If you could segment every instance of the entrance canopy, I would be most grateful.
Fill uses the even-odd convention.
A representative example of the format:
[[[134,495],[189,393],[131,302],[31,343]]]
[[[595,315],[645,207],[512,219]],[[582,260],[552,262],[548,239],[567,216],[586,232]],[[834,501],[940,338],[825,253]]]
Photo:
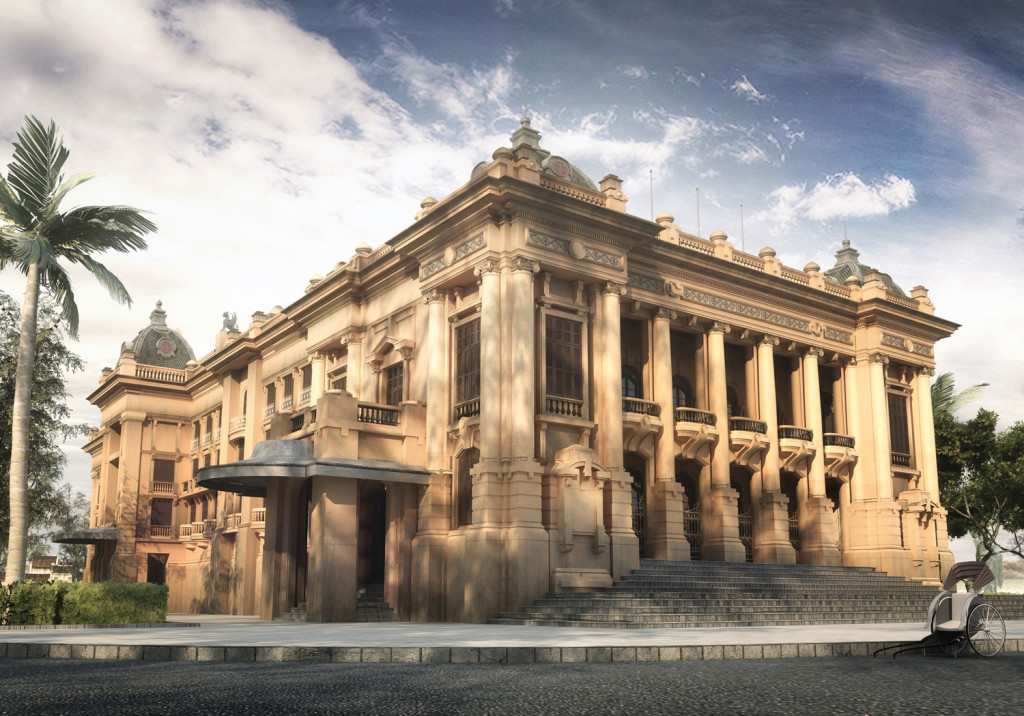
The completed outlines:
[[[222,465],[206,467],[199,470],[197,481],[198,487],[250,496],[265,496],[269,480],[276,477],[303,479],[314,476],[398,482],[427,485],[430,473],[424,468],[387,460],[332,458],[314,458],[313,443],[308,441],[288,440],[267,440],[256,445],[250,458]]]
[[[116,527],[112,526],[100,527],[83,529],[59,534],[52,542],[68,544],[99,544],[105,542],[118,542],[118,531]]]

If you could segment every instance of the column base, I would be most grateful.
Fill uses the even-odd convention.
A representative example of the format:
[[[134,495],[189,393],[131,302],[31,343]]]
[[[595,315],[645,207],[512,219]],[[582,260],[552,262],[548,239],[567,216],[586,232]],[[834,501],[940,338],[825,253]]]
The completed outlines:
[[[683,509],[683,490],[675,481],[659,480],[653,487],[650,502],[648,506],[648,535],[646,541],[647,558],[663,560],[690,560],[690,545],[684,534]]]
[[[829,498],[808,498],[804,503],[801,518],[801,547],[799,557],[799,563],[824,566],[842,566],[842,556],[835,539],[833,504]]]
[[[412,540],[412,574],[411,578],[414,594],[410,607],[412,620],[420,622],[437,622],[444,621],[445,569],[445,554],[448,538],[447,534],[419,534]]]
[[[789,538],[788,498],[782,492],[769,492],[762,495],[760,503],[761,527],[758,533],[754,535],[753,561],[757,563],[792,564],[797,563],[797,554]]]
[[[702,559],[709,561],[746,562],[746,550],[739,538],[738,523],[738,492],[731,487],[719,485],[713,485],[706,496],[702,498],[702,530],[703,534]]]

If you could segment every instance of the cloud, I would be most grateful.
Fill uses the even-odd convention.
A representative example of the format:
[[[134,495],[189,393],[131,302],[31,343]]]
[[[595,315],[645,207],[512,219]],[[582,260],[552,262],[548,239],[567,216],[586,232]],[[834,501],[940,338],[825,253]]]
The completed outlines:
[[[499,17],[506,18],[510,17],[519,11],[515,0],[495,0],[494,9],[495,12]]]
[[[748,79],[745,75],[735,81],[730,87],[735,93],[749,101],[756,103],[762,103],[767,101],[771,98],[757,89]]]
[[[753,219],[757,221],[765,221],[779,231],[791,228],[801,220],[824,221],[846,216],[855,217],[883,216],[908,207],[916,201],[915,190],[910,180],[892,175],[872,184],[867,184],[853,172],[831,175],[808,189],[806,184],[794,184],[781,186],[768,194],[767,199],[770,208],[754,214]]]
[[[642,65],[632,65],[615,68],[619,74],[631,79],[649,79],[651,76],[651,72]]]

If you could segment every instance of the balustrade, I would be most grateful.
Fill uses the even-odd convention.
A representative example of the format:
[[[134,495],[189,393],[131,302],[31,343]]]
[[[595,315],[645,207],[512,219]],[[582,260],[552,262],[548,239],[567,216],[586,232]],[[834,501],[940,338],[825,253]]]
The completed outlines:
[[[233,433],[244,428],[246,424],[246,415],[242,415],[231,419],[229,423],[229,433]]]
[[[813,441],[813,432],[808,429],[795,426],[783,425],[779,427],[779,439],[792,439],[806,441],[808,442]]]
[[[282,398],[281,405],[281,411],[287,411],[291,409],[293,405],[293,396],[287,395]]]
[[[192,528],[191,524],[183,524],[179,526],[179,538],[183,538],[191,536],[191,532]]]
[[[150,537],[172,538],[173,534],[173,527],[170,525],[150,525]]]
[[[911,455],[905,453],[891,452],[891,464],[895,466],[906,467],[911,467]]]
[[[153,481],[152,486],[152,492],[156,494],[174,494],[174,482]]]
[[[251,522],[255,524],[265,524],[266,508],[264,507],[252,508],[251,518]]]
[[[855,437],[833,433],[825,433],[823,436],[823,443],[826,448],[832,446],[852,449],[855,448]]]
[[[359,403],[357,407],[357,421],[365,423],[394,426],[399,425],[400,419],[400,410],[394,407],[375,404]]]
[[[716,425],[716,416],[710,411],[693,408],[683,407],[679,407],[674,410],[676,423],[693,423],[711,426]]]
[[[729,420],[730,431],[744,431],[757,433],[767,435],[767,422],[744,417],[734,417]]]
[[[558,397],[547,396],[545,400],[545,412],[551,414],[579,418],[583,418],[583,401]]]
[[[301,389],[299,397],[299,404],[302,405],[309,403],[311,396],[311,387],[307,387]]]
[[[460,419],[463,417],[470,417],[479,415],[480,411],[480,402],[478,398],[457,404],[454,411],[456,420]]]
[[[625,413],[631,413],[656,417],[660,416],[661,406],[657,402],[633,398],[622,398],[622,411]]]

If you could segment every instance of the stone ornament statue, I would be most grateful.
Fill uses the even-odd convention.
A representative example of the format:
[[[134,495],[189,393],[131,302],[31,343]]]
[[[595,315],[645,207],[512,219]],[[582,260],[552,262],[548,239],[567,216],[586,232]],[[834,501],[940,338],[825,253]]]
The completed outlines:
[[[231,332],[237,330],[236,314],[233,312],[227,311],[223,313],[223,323],[222,330]]]

